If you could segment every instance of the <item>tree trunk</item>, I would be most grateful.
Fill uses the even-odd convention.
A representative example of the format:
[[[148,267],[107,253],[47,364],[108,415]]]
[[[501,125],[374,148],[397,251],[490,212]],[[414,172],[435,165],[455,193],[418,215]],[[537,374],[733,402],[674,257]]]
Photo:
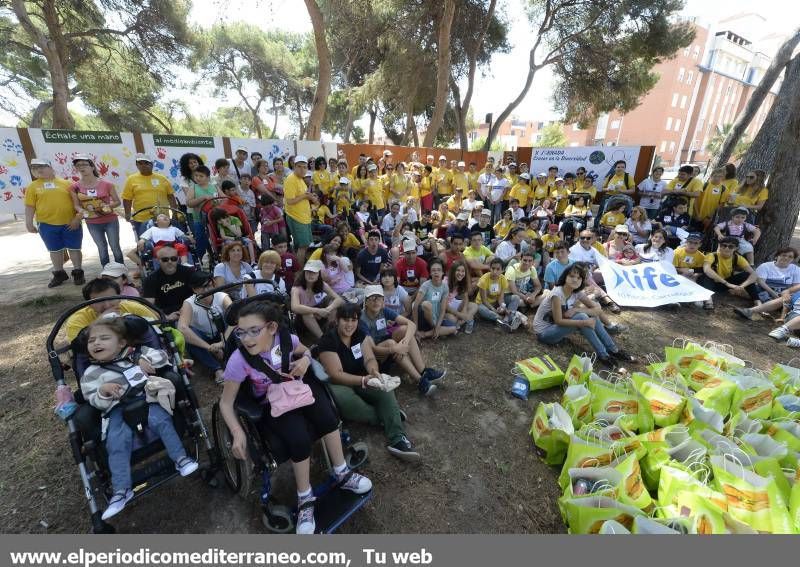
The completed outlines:
[[[347,117],[343,134],[343,143],[349,143],[349,139],[351,134],[354,120],[354,112],[352,106],[352,102],[348,102]]]
[[[375,124],[377,116],[377,109],[375,106],[371,106],[369,110],[370,120],[369,126],[368,141],[369,144],[373,144],[374,138],[374,134]]]
[[[261,122],[259,115],[257,110],[251,111],[253,115],[254,127],[256,134],[259,139],[262,139],[263,137]]]
[[[753,92],[743,111],[739,116],[723,142],[718,155],[712,168],[722,167],[728,162],[737,144],[761,106],[764,100],[775,82],[791,58],[794,50],[800,41],[800,27],[793,32],[793,33],[779,49],[757,87]]]
[[[455,111],[460,148],[463,152],[468,150],[468,142],[466,128],[466,109],[461,100],[460,93],[460,89],[455,81],[451,76],[451,89],[454,99]]]
[[[455,12],[455,0],[444,0],[442,15],[439,23],[437,47],[438,51],[437,60],[437,70],[436,93],[434,101],[434,111],[423,141],[424,146],[431,147],[443,123],[445,114],[448,89],[448,81],[450,74],[451,50],[450,35]]]
[[[53,100],[49,100],[40,102],[34,110],[31,116],[30,122],[28,127],[33,128],[43,128],[43,122],[46,112],[52,108],[54,104]]]
[[[784,128],[787,121],[792,98],[800,91],[800,54],[787,64],[784,80],[777,96],[759,131],[737,169],[737,176],[741,182],[746,173],[755,169],[761,169],[768,172],[772,170],[777,151],[780,136],[776,135]]]
[[[272,109],[274,117],[273,125],[271,133],[271,137],[274,139],[277,139],[277,134],[278,112],[277,105],[275,100],[273,97],[273,107]]]
[[[774,167],[767,171],[771,174],[769,183],[770,195],[759,215],[759,225],[762,230],[762,235],[757,244],[755,252],[755,261],[760,262],[772,256],[777,249],[790,244],[800,211],[800,193],[797,189],[797,181],[800,176],[800,152],[796,151],[800,144],[800,99],[795,88],[780,89],[788,100],[786,106],[787,112],[779,130],[773,130],[773,134],[777,134],[777,146],[774,159]],[[787,69],[787,76],[784,86],[791,79],[797,86],[800,76],[800,56],[796,56]]]
[[[318,60],[318,80],[311,111],[306,128],[306,140],[320,140],[322,125],[326,111],[331,82],[332,65],[330,51],[327,44],[324,18],[316,0],[304,0],[311,19],[314,32],[315,43]]]
[[[420,147],[420,143],[418,131],[417,129],[415,120],[412,120],[411,124],[413,141],[415,147]]]

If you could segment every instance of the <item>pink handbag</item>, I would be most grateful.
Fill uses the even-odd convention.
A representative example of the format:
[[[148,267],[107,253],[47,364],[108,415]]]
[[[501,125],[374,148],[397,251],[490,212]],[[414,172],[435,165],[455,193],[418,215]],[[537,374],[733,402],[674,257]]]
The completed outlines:
[[[292,380],[281,382],[274,382],[268,386],[267,397],[270,404],[272,417],[278,417],[289,411],[305,406],[312,405],[315,401],[313,394],[309,386],[300,380]]]

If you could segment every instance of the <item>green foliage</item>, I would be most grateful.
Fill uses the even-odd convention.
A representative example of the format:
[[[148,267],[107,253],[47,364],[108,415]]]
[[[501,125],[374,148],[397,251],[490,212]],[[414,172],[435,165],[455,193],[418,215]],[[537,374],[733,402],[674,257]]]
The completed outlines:
[[[485,136],[482,136],[477,138],[470,143],[469,150],[472,151],[483,151],[487,140]],[[495,139],[492,143],[490,151],[504,151],[505,147],[502,141]]]
[[[733,127],[733,123],[728,123],[721,128],[717,126],[714,134],[709,140],[706,146],[706,151],[712,156],[712,160],[716,159],[720,152],[723,144]],[[730,157],[731,161],[737,162],[746,154],[752,144],[752,139],[751,141],[745,133],[738,141]]]
[[[538,142],[533,147],[565,147],[569,141],[563,131],[562,124],[557,122],[546,125],[541,131]]]

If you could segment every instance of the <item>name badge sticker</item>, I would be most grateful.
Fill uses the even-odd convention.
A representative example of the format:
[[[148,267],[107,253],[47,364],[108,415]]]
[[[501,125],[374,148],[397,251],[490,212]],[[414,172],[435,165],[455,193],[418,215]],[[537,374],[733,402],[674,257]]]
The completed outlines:
[[[137,386],[147,381],[147,376],[144,372],[138,365],[135,365],[123,371],[123,373],[130,386],[133,387]]]
[[[358,359],[362,358],[361,344],[356,344],[351,347],[351,350],[353,355],[355,359]]]

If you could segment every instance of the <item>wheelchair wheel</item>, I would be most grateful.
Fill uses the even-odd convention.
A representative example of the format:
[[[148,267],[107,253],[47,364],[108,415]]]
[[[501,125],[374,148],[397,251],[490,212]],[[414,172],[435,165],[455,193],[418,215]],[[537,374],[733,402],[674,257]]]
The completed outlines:
[[[359,468],[367,461],[369,452],[368,445],[364,442],[355,442],[345,449],[345,459],[348,466],[351,470]]]
[[[288,507],[281,505],[275,505],[269,504],[265,509],[262,515],[262,523],[269,532],[279,534],[291,533],[295,526],[291,512]]]
[[[252,484],[253,463],[249,455],[245,460],[237,459],[232,452],[232,436],[222,416],[218,401],[212,408],[212,427],[216,446],[219,451],[226,483],[233,492],[238,494],[243,498],[248,497]]]

